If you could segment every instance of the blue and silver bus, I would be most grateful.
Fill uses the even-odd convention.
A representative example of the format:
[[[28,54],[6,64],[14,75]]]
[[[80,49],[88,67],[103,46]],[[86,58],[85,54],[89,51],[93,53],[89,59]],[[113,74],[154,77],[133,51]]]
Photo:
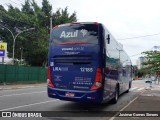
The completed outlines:
[[[106,28],[103,24],[95,22],[78,22],[74,23],[71,23],[55,26],[50,34],[49,47],[48,63],[47,86],[48,92],[48,96],[52,98],[56,98],[62,100],[80,102],[88,102],[103,103],[111,100],[116,103],[119,95],[125,92],[128,92],[131,87],[132,79],[132,73],[131,60],[123,49],[122,45],[118,43]]]

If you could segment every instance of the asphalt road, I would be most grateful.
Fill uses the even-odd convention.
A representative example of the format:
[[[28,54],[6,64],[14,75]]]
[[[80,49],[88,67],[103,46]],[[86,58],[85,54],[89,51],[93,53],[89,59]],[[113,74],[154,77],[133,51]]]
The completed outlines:
[[[120,97],[117,104],[113,104],[109,103],[100,105],[88,104],[83,104],[65,101],[60,101],[62,100],[48,98],[46,85],[39,87],[32,88],[16,89],[0,90],[0,111],[46,111],[50,111],[50,115],[51,113],[55,113],[58,115],[57,116],[53,118],[49,117],[48,118],[44,118],[42,119],[55,120],[78,120],[84,119],[99,120],[106,120],[110,118],[109,116],[105,116],[104,112],[111,111],[118,111],[122,109],[131,101],[141,93],[145,88],[150,86],[149,84],[144,82],[144,80],[139,80],[141,81],[133,81],[133,84],[131,89],[129,93],[125,93],[122,95]],[[58,117],[62,112],[66,112],[65,111],[69,113],[74,116],[76,111],[80,112],[79,113],[77,117]],[[89,117],[86,118],[86,113],[89,113]],[[99,112],[103,113],[102,117]],[[94,115],[93,116],[93,117],[90,116]]]

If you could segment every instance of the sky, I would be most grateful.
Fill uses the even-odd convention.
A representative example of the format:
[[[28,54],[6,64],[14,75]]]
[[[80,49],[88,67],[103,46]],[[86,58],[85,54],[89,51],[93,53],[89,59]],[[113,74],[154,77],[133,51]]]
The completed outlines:
[[[68,7],[68,10],[71,15],[74,11],[75,11],[77,15],[77,18],[79,22],[91,22],[89,21],[103,23],[118,42],[122,44],[125,51],[127,52],[131,59],[133,64],[136,64],[136,59],[137,61],[138,57],[142,56],[141,53],[145,51],[150,50],[155,46],[159,46],[160,48],[160,0],[48,0],[50,4],[51,4],[53,8],[53,12],[54,12],[59,8],[63,8]],[[21,8],[21,4],[23,4],[25,0],[0,0],[0,4],[1,4],[7,8],[7,4],[11,4],[15,7]],[[34,0],[39,4],[37,5],[41,6],[42,2],[42,0]]]

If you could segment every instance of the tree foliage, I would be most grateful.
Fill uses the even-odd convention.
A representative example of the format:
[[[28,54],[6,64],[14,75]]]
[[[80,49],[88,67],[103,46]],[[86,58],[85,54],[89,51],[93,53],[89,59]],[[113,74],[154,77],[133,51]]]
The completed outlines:
[[[160,51],[155,51],[157,50],[153,51],[149,51],[143,52],[143,53],[147,59],[147,61],[142,64],[145,66],[145,69],[149,69],[148,70],[153,72],[160,71]]]
[[[15,58],[19,60],[21,55],[23,49],[23,58],[29,65],[36,66],[44,66],[47,64],[48,44],[50,24],[50,17],[53,17],[52,21],[53,25],[54,26],[60,24],[71,22],[75,22],[77,21],[76,14],[75,12],[70,15],[68,12],[68,8],[62,9],[59,8],[55,13],[52,13],[52,5],[47,1],[49,0],[43,0],[42,3],[42,7],[39,7],[35,1],[33,0],[26,0],[24,4],[22,5],[22,9],[17,8],[12,6],[13,5],[9,5],[7,11],[1,4],[0,7],[0,40],[2,40],[7,43],[8,57],[12,57],[13,42],[13,38],[10,32],[8,31],[10,30],[15,36],[20,32],[30,28],[35,28],[35,30],[24,32],[23,32],[16,38],[15,51]],[[3,27],[8,27],[9,30],[7,30],[7,29]]]

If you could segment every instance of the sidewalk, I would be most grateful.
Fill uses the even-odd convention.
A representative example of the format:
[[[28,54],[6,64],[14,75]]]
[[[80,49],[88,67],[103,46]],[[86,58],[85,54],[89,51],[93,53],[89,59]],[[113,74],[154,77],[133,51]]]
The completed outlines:
[[[40,87],[44,87],[47,86],[47,83],[31,83],[29,84],[26,83],[22,84],[14,84],[4,85],[0,84],[0,90],[4,90],[17,89],[30,88]]]
[[[114,119],[112,120],[160,120],[160,86],[158,85],[150,88],[148,88],[143,92],[136,98],[128,104],[128,106],[122,110],[116,115],[119,117],[114,117]]]

